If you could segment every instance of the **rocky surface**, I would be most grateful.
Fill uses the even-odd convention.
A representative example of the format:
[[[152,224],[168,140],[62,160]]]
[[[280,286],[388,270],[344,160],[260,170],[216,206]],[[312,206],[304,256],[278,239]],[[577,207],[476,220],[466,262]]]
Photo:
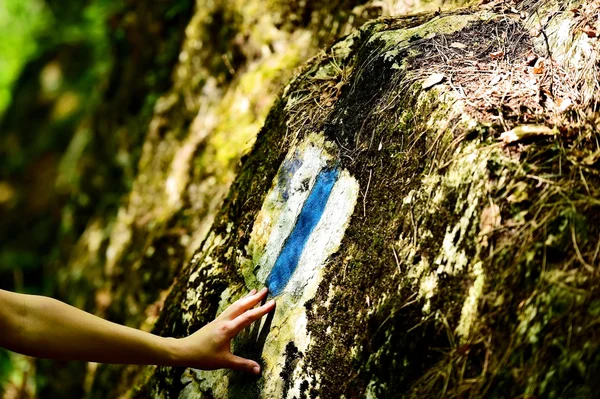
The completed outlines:
[[[91,217],[59,279],[73,301],[107,318],[168,336],[186,336],[214,318],[221,310],[252,288],[269,285],[278,303],[276,313],[234,341],[234,352],[257,359],[265,369],[259,379],[234,372],[127,366],[88,366],[85,388],[89,397],[223,398],[448,397],[593,397],[600,360],[598,274],[598,43],[592,32],[598,28],[598,2],[486,2],[481,7],[439,12],[435,3],[412,4],[432,9],[428,13],[372,19],[382,13],[399,12],[392,2],[241,2],[198,1],[173,71],[171,88],[155,101],[130,191],[115,214]]]
[[[527,2],[508,9],[501,5],[371,21],[316,57],[291,81],[275,103],[204,239],[187,265],[180,270],[155,327],[157,333],[180,336],[194,331],[251,288],[270,284],[279,305],[273,316],[234,342],[234,352],[260,359],[265,371],[259,380],[229,371],[211,372],[166,369],[150,370],[136,384],[137,397],[378,397],[462,395],[501,397],[519,395],[592,397],[599,347],[595,341],[597,296],[595,288],[598,234],[596,126],[597,43],[580,28],[587,15],[597,15],[597,5]],[[314,194],[325,203],[322,215],[304,241],[295,238],[297,226],[304,223],[303,206]],[[319,192],[322,171],[341,170],[328,197]],[[296,266],[285,279],[273,278],[280,256]],[[296,259],[287,252],[289,241],[298,245]]]

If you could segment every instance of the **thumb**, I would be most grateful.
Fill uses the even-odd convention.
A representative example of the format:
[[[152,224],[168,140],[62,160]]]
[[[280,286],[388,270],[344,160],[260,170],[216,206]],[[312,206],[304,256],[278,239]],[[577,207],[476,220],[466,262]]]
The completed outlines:
[[[229,366],[227,367],[237,370],[245,372],[256,375],[260,374],[260,367],[258,363],[252,360],[243,358],[232,354],[228,358],[228,362]]]

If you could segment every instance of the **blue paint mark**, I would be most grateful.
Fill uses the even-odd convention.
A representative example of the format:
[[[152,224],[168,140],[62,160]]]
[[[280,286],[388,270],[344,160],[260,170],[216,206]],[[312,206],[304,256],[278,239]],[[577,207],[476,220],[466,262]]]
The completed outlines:
[[[339,170],[335,168],[333,169],[325,169],[320,172],[310,193],[299,215],[295,226],[290,234],[287,238],[279,255],[267,279],[266,283],[271,295],[278,295],[284,289],[296,268],[309,237],[321,218],[328,200],[334,184],[339,174]]]

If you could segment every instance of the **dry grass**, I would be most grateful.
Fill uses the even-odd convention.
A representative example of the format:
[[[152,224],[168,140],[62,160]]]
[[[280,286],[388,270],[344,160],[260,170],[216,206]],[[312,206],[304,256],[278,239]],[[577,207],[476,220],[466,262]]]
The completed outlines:
[[[593,397],[597,384],[594,376],[599,366],[600,344],[596,338],[600,330],[596,307],[600,301],[600,227],[600,173],[599,169],[600,145],[599,83],[598,44],[593,42],[593,56],[577,70],[555,60],[552,54],[536,53],[526,31],[522,30],[512,17],[506,17],[506,30],[481,32],[495,38],[486,45],[480,45],[463,32],[452,38],[435,38],[426,44],[427,66],[418,72],[435,70],[444,73],[457,96],[469,105],[469,109],[480,121],[490,121],[493,131],[507,130],[519,124],[535,122],[557,127],[561,133],[553,139],[519,144],[505,149],[515,162],[496,166],[504,175],[490,176],[496,187],[491,201],[502,208],[502,224],[494,232],[490,251],[486,258],[489,278],[486,298],[480,309],[482,315],[477,331],[466,345],[448,347],[442,360],[414,384],[413,397],[496,397],[501,393],[523,397]],[[574,17],[570,35],[597,29],[600,13],[599,1],[568,11]],[[533,10],[541,4],[530,0],[522,4],[523,9]],[[468,41],[469,49],[455,49],[451,43]]]

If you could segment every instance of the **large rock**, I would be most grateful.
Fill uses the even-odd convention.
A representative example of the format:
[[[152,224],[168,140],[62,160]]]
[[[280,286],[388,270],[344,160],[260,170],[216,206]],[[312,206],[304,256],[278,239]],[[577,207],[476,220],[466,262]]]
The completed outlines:
[[[198,329],[250,289],[267,285],[278,303],[275,313],[234,341],[234,352],[260,360],[264,371],[259,379],[230,371],[149,369],[136,380],[136,397],[202,398],[207,397],[427,397],[450,396],[499,397],[592,397],[597,388],[595,376],[600,366],[598,272],[599,225],[597,123],[598,45],[595,36],[599,3],[526,2],[510,7],[492,3],[485,9],[469,9],[371,21],[316,57],[288,85],[271,110],[251,152],[246,157],[205,238],[189,262],[178,274],[154,329],[158,334],[181,337]]]

